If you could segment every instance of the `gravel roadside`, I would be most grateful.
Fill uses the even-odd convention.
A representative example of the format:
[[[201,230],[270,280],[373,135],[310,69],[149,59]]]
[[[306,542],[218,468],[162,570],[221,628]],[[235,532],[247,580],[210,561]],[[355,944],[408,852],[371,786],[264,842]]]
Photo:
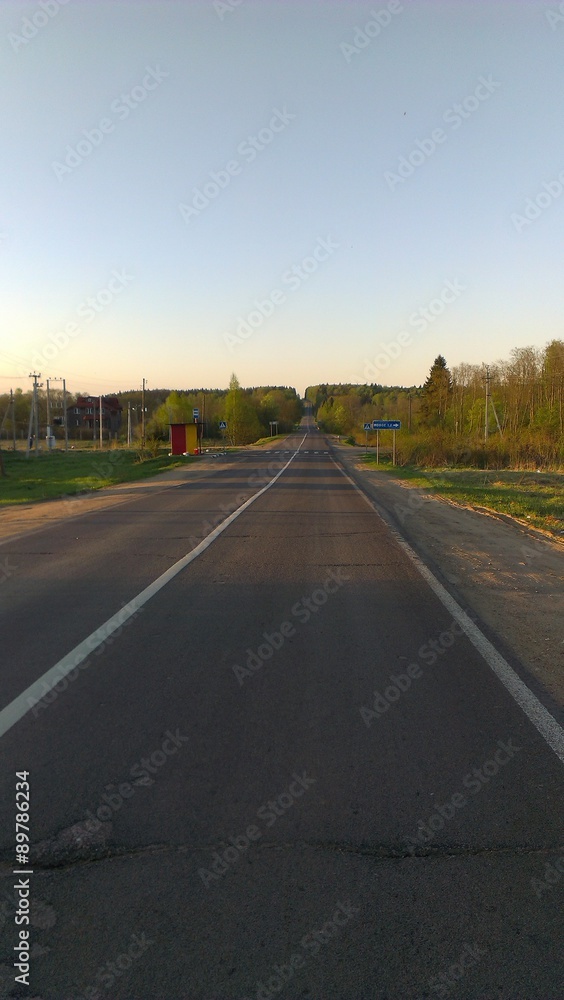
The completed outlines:
[[[367,492],[395,521],[400,532],[430,567],[438,572],[453,596],[475,612],[486,626],[501,639],[504,646],[560,707],[564,709],[564,544],[507,516],[457,504],[429,494],[393,478],[390,474],[363,468],[361,450],[333,445],[336,456],[347,470],[360,478]]]

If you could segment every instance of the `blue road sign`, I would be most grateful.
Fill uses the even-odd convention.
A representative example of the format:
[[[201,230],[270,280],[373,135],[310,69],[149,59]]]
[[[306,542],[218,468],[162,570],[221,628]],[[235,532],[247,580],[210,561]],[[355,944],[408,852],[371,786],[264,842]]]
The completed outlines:
[[[227,426],[227,424],[225,421],[221,421],[219,424],[219,429],[222,430],[226,430]]]
[[[401,421],[397,420],[374,420],[372,423],[372,429],[377,430],[389,429],[396,430],[401,428]]]
[[[364,430],[367,431],[372,429],[372,427],[371,423],[367,422],[368,423],[364,423]]]

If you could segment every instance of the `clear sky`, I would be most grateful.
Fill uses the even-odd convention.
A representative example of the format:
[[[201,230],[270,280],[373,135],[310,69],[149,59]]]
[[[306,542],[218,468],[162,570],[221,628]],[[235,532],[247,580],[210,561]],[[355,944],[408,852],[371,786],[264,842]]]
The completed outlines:
[[[518,347],[563,337],[564,102],[564,17],[556,4],[525,2],[348,2],[228,0],[224,2],[5,0],[0,5],[0,95],[2,130],[0,165],[0,390],[29,385],[28,372],[67,379],[70,389],[107,392],[136,387],[145,376],[151,388],[224,387],[234,369],[242,385],[289,384],[302,391],[310,383],[366,380],[408,385],[422,383],[438,352],[450,364],[492,362]]]

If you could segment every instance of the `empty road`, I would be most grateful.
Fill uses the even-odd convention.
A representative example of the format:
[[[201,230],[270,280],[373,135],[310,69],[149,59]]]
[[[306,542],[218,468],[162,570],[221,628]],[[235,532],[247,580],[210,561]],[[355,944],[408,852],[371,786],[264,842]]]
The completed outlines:
[[[0,996],[60,1000],[298,1000],[372,1000],[441,997],[511,1000],[560,1000],[564,995],[563,733],[532,693],[521,665],[498,662],[469,607],[466,618],[423,573],[399,539],[339,466],[327,441],[306,416],[301,429],[268,452],[248,451],[194,479],[184,473],[148,495],[131,499],[125,486],[120,504],[23,535],[0,546],[5,573],[0,588],[2,634]],[[31,863],[29,912],[15,884],[16,772],[29,771]],[[30,928],[30,986],[14,982],[13,951],[21,928]],[[17,907],[31,923],[16,924]]]

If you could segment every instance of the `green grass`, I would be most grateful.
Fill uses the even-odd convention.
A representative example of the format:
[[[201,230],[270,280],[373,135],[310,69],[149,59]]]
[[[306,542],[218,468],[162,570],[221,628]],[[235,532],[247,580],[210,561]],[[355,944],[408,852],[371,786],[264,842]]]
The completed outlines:
[[[422,469],[411,466],[393,467],[389,459],[381,457],[379,469],[392,475],[397,479],[409,481],[411,485],[459,503],[483,507],[522,519],[532,526],[537,527],[556,535],[564,536],[564,473],[537,473],[518,471],[487,471],[467,469]],[[370,454],[362,463],[367,467],[376,469],[376,457]]]
[[[252,447],[261,445],[270,444],[283,439],[287,437],[289,433],[284,433],[282,434],[278,434],[273,436],[269,436],[261,438],[254,442],[253,441]]]
[[[4,461],[7,477],[0,477],[0,507],[72,495],[80,492],[97,490],[115,484],[139,480],[187,463],[194,459],[168,456],[168,448],[159,457],[147,457],[141,460],[138,452],[124,449],[113,449],[100,451],[59,451],[26,458],[24,453],[3,452]]]

